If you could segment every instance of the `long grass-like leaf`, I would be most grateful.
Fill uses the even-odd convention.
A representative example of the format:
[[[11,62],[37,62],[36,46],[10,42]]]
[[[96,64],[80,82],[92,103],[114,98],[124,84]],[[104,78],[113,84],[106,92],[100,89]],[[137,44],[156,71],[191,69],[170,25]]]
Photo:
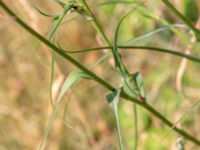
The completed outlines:
[[[119,98],[121,90],[119,89],[113,92],[108,94],[106,97],[110,107],[112,110],[113,111],[116,123],[117,135],[119,143],[120,150],[123,150],[123,146],[121,134],[119,122],[118,112],[118,108]]]
[[[124,65],[123,64],[121,60],[120,55],[118,51],[118,42],[119,30],[121,25],[127,16],[128,16],[133,12],[141,5],[144,3],[142,2],[139,3],[139,4],[134,7],[134,9],[133,9],[127,13],[127,14],[122,17],[118,24],[115,32],[114,41],[113,50],[115,63],[116,67],[115,65],[116,68],[122,76],[124,79],[129,77],[130,75],[128,71]]]
[[[65,8],[64,6],[63,12],[60,15],[55,17],[53,20],[52,25],[50,31],[50,35],[49,40],[52,42],[54,36],[56,31],[61,23],[63,19],[68,12],[71,8],[71,6],[67,6],[67,4]],[[50,82],[50,96],[52,107],[53,105],[53,100],[52,93],[52,89],[54,78],[54,62],[55,60],[53,52],[51,54],[51,67]]]
[[[167,26],[171,25],[166,19],[162,18],[158,15],[154,13],[146,7],[139,7],[138,10],[140,13],[141,14],[145,17],[151,19],[152,19],[157,22],[161,23],[162,25]],[[190,44],[190,37],[188,37],[183,33],[179,31],[175,28],[171,28],[171,31],[175,33],[180,39],[180,40],[186,42],[184,43]],[[196,47],[193,48],[195,49],[199,50],[198,49],[197,45]]]
[[[65,119],[66,118],[66,114],[68,107],[69,101],[70,103],[72,92],[73,94],[73,89],[75,89],[79,83],[78,80],[72,87],[72,89],[68,95],[66,104],[65,105],[64,111],[63,114],[63,119],[62,119],[65,126],[70,128],[73,129],[73,127],[69,125]],[[103,61],[110,56],[110,53],[108,53],[106,54],[101,57],[95,62],[92,64],[87,67],[91,69],[92,69],[97,65]]]
[[[133,39],[131,39],[124,43],[127,45],[128,44],[132,44],[139,41],[144,39],[145,38],[149,38],[147,37],[153,36],[153,35],[163,31],[168,30],[175,28],[181,28],[188,29],[187,26],[186,26],[182,24],[174,24],[166,26],[165,26],[150,32],[148,32]]]
[[[63,21],[60,25],[64,25],[65,24],[78,18],[80,16],[75,16],[68,19],[64,20]]]
[[[69,74],[69,75],[63,84],[61,89],[60,91],[52,112],[48,122],[47,127],[45,130],[44,134],[38,147],[38,150],[41,150],[43,148],[44,142],[45,142],[48,135],[50,129],[53,123],[53,119],[54,120],[58,110],[58,107],[62,99],[62,98],[67,90],[75,83],[78,79],[83,78],[91,79],[92,77],[85,73],[81,71],[75,71],[77,72],[73,72]]]
[[[135,73],[132,75],[131,75],[123,64],[121,60],[120,55],[118,51],[118,42],[119,30],[122,23],[128,15],[129,15],[139,7],[142,3],[141,1],[135,8],[129,12],[124,16],[122,18],[119,22],[117,26],[117,28],[115,32],[114,43],[113,48],[115,59],[115,63],[117,71],[119,72],[122,77],[123,81],[123,88],[124,92],[128,94],[128,95],[137,99],[143,100],[147,99],[145,97],[143,83],[141,76],[139,73]]]
[[[51,126],[52,126],[53,121],[56,115],[58,109],[58,105],[66,90],[69,88],[70,84],[69,82],[72,80],[74,82],[72,79],[68,80],[64,83],[57,100],[55,106],[53,103],[52,92],[52,88],[54,77],[54,61],[55,61],[53,52],[52,51],[51,62],[51,71],[50,88],[50,97],[53,108],[53,111],[50,117],[47,127],[45,131],[38,149],[41,150],[46,139]],[[62,13],[61,14],[61,15],[54,17],[51,29],[50,30],[50,35],[49,40],[52,41],[56,31],[64,17],[71,8],[71,6],[67,6],[67,4],[64,8]]]

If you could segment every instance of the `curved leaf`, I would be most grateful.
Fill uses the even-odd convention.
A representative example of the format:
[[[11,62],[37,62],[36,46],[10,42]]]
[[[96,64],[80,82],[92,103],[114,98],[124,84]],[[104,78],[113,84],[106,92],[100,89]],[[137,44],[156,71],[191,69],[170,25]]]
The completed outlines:
[[[121,90],[119,89],[106,95],[106,97],[110,107],[112,110],[113,111],[116,123],[116,126],[118,138],[120,149],[121,150],[123,150],[122,138],[121,135],[119,122],[118,111],[118,106],[120,94]]]
[[[53,121],[54,120],[58,110],[58,107],[62,99],[62,98],[67,91],[77,80],[81,78],[92,79],[92,77],[85,73],[81,71],[75,71],[77,72],[73,72],[68,75],[70,76],[68,76],[63,84],[57,99],[54,107],[50,117],[46,128],[40,143],[38,147],[39,150],[41,150],[47,137],[51,127],[52,127]]]

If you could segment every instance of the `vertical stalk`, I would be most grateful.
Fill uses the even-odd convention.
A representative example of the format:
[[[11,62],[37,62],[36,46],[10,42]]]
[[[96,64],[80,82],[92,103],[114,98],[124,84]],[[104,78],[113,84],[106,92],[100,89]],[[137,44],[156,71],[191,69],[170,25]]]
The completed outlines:
[[[81,0],[82,4],[85,6],[86,10],[90,15],[93,19],[91,21],[92,24],[95,29],[100,36],[101,38],[107,46],[112,46],[112,45],[107,37],[101,28],[97,20],[96,19],[96,18],[93,14],[86,1],[85,0]],[[114,54],[114,52],[112,48],[110,48],[112,52],[113,56]]]
[[[133,108],[134,122],[134,149],[132,150],[137,150],[138,142],[138,121],[137,112],[137,108],[136,104],[133,104]]]
[[[58,18],[58,20],[55,21],[57,21],[55,25],[53,21],[53,23],[51,29],[51,31],[49,39],[50,42],[53,42],[53,38],[55,34],[55,33],[63,19],[67,13],[71,8],[73,6],[67,5],[65,5],[63,9],[63,13],[59,16],[57,16]],[[51,66],[50,81],[50,93],[51,105],[54,106],[53,101],[53,96],[52,89],[54,77],[54,67],[55,59],[53,50],[51,48]],[[57,18],[53,18],[56,19],[57,19]]]

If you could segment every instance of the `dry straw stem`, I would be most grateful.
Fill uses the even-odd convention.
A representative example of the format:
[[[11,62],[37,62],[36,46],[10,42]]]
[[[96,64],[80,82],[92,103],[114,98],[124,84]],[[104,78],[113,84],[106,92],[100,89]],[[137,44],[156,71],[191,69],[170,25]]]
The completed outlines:
[[[53,44],[43,37],[24,22],[10,9],[7,6],[2,0],[0,0],[0,5],[10,16],[14,18],[17,23],[22,26],[22,27],[36,38],[45,44],[52,49],[58,54],[74,65],[81,70],[86,73],[90,76],[92,76],[94,80],[106,88],[111,91],[114,91],[115,89],[114,87],[104,80],[99,77],[94,73],[88,69],[86,68],[70,56],[66,54],[61,50]],[[133,102],[141,106],[151,113],[170,128],[174,126],[174,124],[170,122],[170,121],[157,111],[151,106],[147,103],[140,101],[129,96],[125,93],[122,91],[120,96],[125,99],[129,101]],[[183,130],[176,127],[174,127],[173,130],[182,136],[186,139],[198,145],[200,145],[200,141],[194,137]]]
[[[176,87],[179,92],[183,91],[182,90],[182,80],[184,73],[186,69],[188,60],[184,58],[182,59],[177,72],[176,79]],[[185,54],[191,54],[193,47],[193,46],[197,41],[196,37],[193,35],[191,39],[189,44],[188,45],[186,51],[185,49]],[[199,17],[195,25],[198,30],[200,27],[200,17]],[[198,7],[199,13],[200,11],[200,7]],[[198,6],[198,2],[196,0],[196,2]],[[200,0],[199,3],[200,5]]]

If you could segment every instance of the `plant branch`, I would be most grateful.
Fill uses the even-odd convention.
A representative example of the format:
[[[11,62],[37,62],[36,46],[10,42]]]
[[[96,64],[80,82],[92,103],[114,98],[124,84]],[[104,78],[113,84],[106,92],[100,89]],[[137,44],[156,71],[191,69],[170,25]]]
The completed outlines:
[[[81,0],[82,3],[85,7],[87,12],[91,15],[92,19],[91,22],[93,26],[96,30],[97,32],[100,36],[106,45],[111,46],[111,44],[109,40],[103,31],[102,31],[100,26],[92,12],[85,0]]]
[[[182,57],[190,60],[194,62],[200,63],[200,57],[197,57],[192,55],[186,54],[180,51],[167,49],[155,47],[143,46],[126,46],[118,45],[118,49],[119,48],[126,50],[136,49],[141,50],[155,51],[163,53],[166,53],[180,57]],[[84,49],[78,50],[67,51],[62,49],[63,52],[70,53],[82,53],[95,51],[106,50],[113,48],[111,45],[111,47],[105,46],[101,47],[97,47]]]
[[[94,80],[109,90],[113,91],[116,89],[104,80],[99,77],[94,73],[82,65],[70,56],[66,54],[60,49],[43,37],[29,26],[24,22],[10,9],[7,6],[2,0],[0,0],[0,5],[10,16],[14,18],[16,22],[20,25],[27,31],[50,48],[55,52],[66,59],[68,61],[84,72],[93,77],[93,81]],[[148,104],[141,101],[135,99],[129,96],[125,93],[122,91],[120,96],[123,98],[135,103],[141,106],[150,112],[156,117],[169,127],[173,127],[173,123],[172,123],[157,111],[151,106]],[[186,139],[187,139],[194,143],[198,145],[200,145],[200,141],[194,137],[183,130],[180,129],[176,127],[174,127],[173,130],[175,131]]]
[[[137,108],[136,104],[133,104],[133,108],[134,122],[134,150],[137,150],[138,144],[138,119]]]
[[[163,3],[173,12],[174,12],[174,14],[180,18],[190,29],[194,32],[198,40],[200,40],[200,31],[196,28],[195,27],[188,18],[187,18],[178,11],[168,0],[162,0]]]

